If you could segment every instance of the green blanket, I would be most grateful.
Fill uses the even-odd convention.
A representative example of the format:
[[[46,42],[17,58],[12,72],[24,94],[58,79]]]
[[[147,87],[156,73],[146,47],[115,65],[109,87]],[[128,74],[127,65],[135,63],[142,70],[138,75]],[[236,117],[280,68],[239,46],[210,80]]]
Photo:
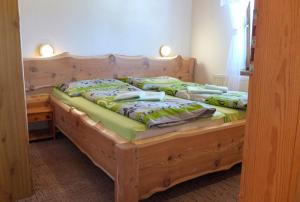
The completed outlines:
[[[129,77],[121,79],[122,80],[141,89],[146,90],[156,90],[160,87],[165,86],[169,86],[169,85],[181,83],[182,82],[178,79],[171,77],[165,76],[161,76],[163,77],[151,77],[145,78],[133,77]]]
[[[56,88],[54,88],[52,92],[52,96],[53,96],[62,102],[79,110],[87,114],[89,118],[96,122],[96,123],[100,122],[107,128],[113,131],[117,134],[124,138],[132,141],[136,139],[142,133],[148,130],[145,124],[131,119],[122,115],[109,110],[102,107],[82,97],[71,97]],[[224,114],[220,112],[215,112],[213,117],[202,119],[203,121],[214,120],[227,119]],[[220,108],[222,112],[232,117],[236,117],[236,112],[234,115],[235,110],[227,108],[215,107]],[[211,108],[212,106],[207,105],[207,108]],[[235,118],[231,120],[236,120]]]
[[[134,98],[126,100],[116,100],[116,97],[131,92],[141,92],[142,95],[145,92],[135,87],[120,81],[116,82],[115,80],[105,80],[105,82],[101,80],[91,80],[87,81],[82,81],[61,85],[62,86],[68,86],[60,89],[67,93],[71,91],[73,95],[78,95],[78,92],[85,98],[105,108],[123,115],[132,119],[143,123],[148,127],[158,126],[161,127],[180,124],[192,119],[203,117],[209,117],[213,115],[216,110],[213,108],[205,108],[200,103],[192,101],[171,97],[167,96],[164,100],[158,102],[149,100],[140,100],[140,98]],[[113,85],[107,85],[110,81]]]
[[[132,90],[133,91],[137,89],[137,88],[118,80],[114,79],[96,79],[92,80],[84,80],[67,83],[63,83],[58,85],[57,88],[69,95],[69,96],[74,97],[79,96],[83,93],[93,89],[97,89],[98,87],[102,89],[117,89],[128,88],[128,90]]]
[[[229,107],[230,108],[237,109],[241,109],[246,110],[248,101],[248,94],[245,92],[229,91],[226,93],[224,93],[220,95],[212,95],[208,96],[205,100],[205,103],[217,106]]]
[[[244,110],[247,108],[248,96],[246,92],[229,91],[225,90],[225,87],[221,87],[210,85],[205,85],[194,83],[181,81],[175,78],[169,77],[161,77],[141,78],[137,78],[131,77],[127,79],[127,83],[128,82],[139,88],[146,89],[150,88],[166,93],[166,94],[180,98],[196,101],[200,101],[209,104],[217,106],[221,106],[236,109],[240,109]],[[219,91],[216,93],[217,89],[221,89],[224,91]]]

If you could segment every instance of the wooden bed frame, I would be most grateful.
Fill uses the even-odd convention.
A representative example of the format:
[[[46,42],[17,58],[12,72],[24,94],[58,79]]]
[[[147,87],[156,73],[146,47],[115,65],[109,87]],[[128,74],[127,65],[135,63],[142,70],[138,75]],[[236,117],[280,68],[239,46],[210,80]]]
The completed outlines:
[[[55,124],[68,138],[100,168],[110,176],[115,181],[115,202],[133,202],[150,197],[154,193],[165,190],[177,184],[202,175],[218,171],[229,169],[242,160],[242,155],[245,121],[239,121],[218,126],[210,127],[187,131],[172,132],[161,136],[130,142],[104,127],[101,123],[95,123],[84,113],[64,104],[54,97],[50,97],[55,113]],[[49,87],[60,82],[81,79],[134,75],[135,76],[149,76],[168,75],[188,81],[193,81],[193,72],[195,64],[195,59],[178,57],[171,59],[150,59],[142,57],[129,57],[112,55],[97,57],[77,57],[64,54],[50,59],[25,59],[24,63],[26,86],[29,94],[43,93],[47,92]]]

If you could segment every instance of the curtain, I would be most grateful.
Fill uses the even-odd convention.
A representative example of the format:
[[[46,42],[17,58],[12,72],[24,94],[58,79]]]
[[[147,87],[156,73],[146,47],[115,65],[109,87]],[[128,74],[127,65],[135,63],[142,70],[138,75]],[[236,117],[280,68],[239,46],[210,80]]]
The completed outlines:
[[[224,6],[228,4],[232,4],[231,3],[240,1],[242,0],[220,0],[221,7],[222,6]]]
[[[240,78],[241,80],[240,71],[241,69],[245,69],[246,65],[247,51],[247,29],[246,25],[247,21],[247,8],[250,0],[221,0],[221,6],[228,6],[229,11],[230,15],[231,23],[232,28],[231,39],[228,55],[226,71],[226,83],[230,90],[240,90]]]

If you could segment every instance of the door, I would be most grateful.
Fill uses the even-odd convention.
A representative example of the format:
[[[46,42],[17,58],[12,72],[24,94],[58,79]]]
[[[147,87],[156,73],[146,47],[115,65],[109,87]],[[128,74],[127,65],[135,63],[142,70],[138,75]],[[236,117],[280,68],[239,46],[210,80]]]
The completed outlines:
[[[25,103],[25,98],[23,78],[22,61],[20,43],[18,8],[18,0],[1,0],[0,3],[0,201],[2,202],[11,201],[28,196],[30,195],[32,190],[31,183],[31,174],[28,157],[28,138]]]
[[[267,202],[271,201],[286,202],[300,202],[300,107],[300,0],[260,0],[258,4],[257,36],[254,65],[254,72],[250,79],[248,122],[246,129],[246,134],[240,198],[240,202]]]

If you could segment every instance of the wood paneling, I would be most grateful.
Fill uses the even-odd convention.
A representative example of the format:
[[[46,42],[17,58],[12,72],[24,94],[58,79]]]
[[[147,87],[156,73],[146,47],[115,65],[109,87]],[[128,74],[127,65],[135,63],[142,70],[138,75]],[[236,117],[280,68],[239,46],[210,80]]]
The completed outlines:
[[[250,80],[250,96],[248,111],[248,120],[246,130],[244,162],[241,186],[241,202],[270,201],[286,202],[291,201],[296,202],[300,201],[299,189],[300,185],[299,175],[300,171],[300,104],[300,4],[300,0],[260,0],[258,4],[257,39],[255,57],[255,67],[253,75]]]
[[[28,158],[28,137],[26,116],[22,64],[20,45],[19,20],[18,13],[18,0],[1,0],[0,3],[0,59],[0,201],[12,201],[16,199],[30,195],[32,190],[31,183],[31,176]]]
[[[34,93],[31,91],[39,92],[38,90],[42,90],[43,93],[48,88],[63,82],[78,80],[97,78],[111,78],[127,76],[164,76],[162,75],[172,76],[187,81],[194,81],[194,68],[196,60],[192,58],[184,58],[180,56],[170,59],[158,59],[142,57],[132,57],[126,56],[112,55],[89,57],[75,56],[66,53],[50,58],[24,59],[24,66],[26,86],[26,91],[30,91],[29,93]]]

